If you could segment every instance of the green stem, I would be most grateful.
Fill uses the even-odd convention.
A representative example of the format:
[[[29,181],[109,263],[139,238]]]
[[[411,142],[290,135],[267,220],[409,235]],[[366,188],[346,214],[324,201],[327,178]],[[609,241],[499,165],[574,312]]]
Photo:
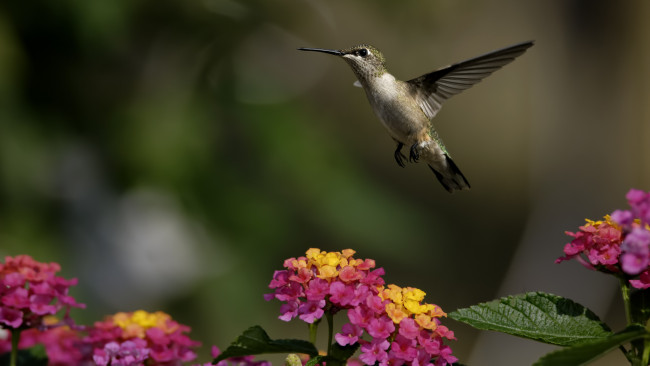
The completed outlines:
[[[631,318],[633,317],[632,313],[630,297],[630,288],[628,282],[623,278],[621,277],[619,278],[621,287],[622,295],[624,303],[625,310],[627,323],[627,326],[632,326],[634,319]]]
[[[316,345],[317,333],[318,325],[319,321],[312,323],[309,324],[309,340],[315,347]]]
[[[647,365],[650,358],[650,344],[648,340],[636,340],[631,342],[631,348],[629,352],[626,356],[631,362],[634,365]],[[636,315],[633,311],[630,296],[630,286],[628,281],[621,275],[619,278],[626,316],[627,326],[631,326],[632,324],[639,323],[639,319],[636,319]]]
[[[643,352],[641,365],[648,365],[648,364],[650,361],[650,340],[646,339],[645,338],[643,345]]]
[[[14,328],[11,333],[12,337],[12,347],[10,357],[10,366],[16,366],[17,364],[18,344],[19,344],[21,329],[15,328]]]
[[[333,336],[333,314],[330,312],[326,312],[326,317],[328,324],[328,339],[327,354],[330,355],[331,351]]]

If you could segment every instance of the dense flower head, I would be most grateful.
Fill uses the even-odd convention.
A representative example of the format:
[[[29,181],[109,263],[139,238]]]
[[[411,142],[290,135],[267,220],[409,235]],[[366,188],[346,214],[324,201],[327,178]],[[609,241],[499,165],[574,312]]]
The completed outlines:
[[[71,307],[85,307],[85,305],[77,303],[74,298],[68,295],[69,287],[78,284],[76,279],[67,280],[55,274],[61,270],[58,263],[44,263],[38,262],[28,255],[20,255],[15,257],[5,257],[5,262],[0,264],[0,325],[4,327],[25,329],[42,326],[44,316],[56,314],[60,310],[65,308],[67,313]]]
[[[419,358],[424,357],[426,365],[431,358],[437,358],[436,364],[451,364],[457,361],[456,357],[452,356],[450,347],[442,343],[443,338],[455,340],[454,333],[445,326],[440,324],[440,318],[447,316],[440,307],[434,304],[424,303],[426,293],[420,289],[409,287],[401,288],[395,285],[391,284],[380,289],[379,295],[385,305],[385,312],[395,325],[395,331],[391,337],[392,341],[389,356],[400,363],[409,362],[420,362]]]
[[[42,343],[48,356],[48,364],[54,366],[103,365],[121,366],[152,365],[179,365],[197,358],[194,349],[201,344],[190,339],[187,334],[190,328],[175,321],[165,312],[150,313],[142,310],[127,313],[123,312],[112,315],[90,327],[75,325],[69,317],[70,307],[86,307],[67,294],[69,287],[78,283],[76,279],[69,280],[55,276],[61,267],[56,263],[41,263],[24,254],[14,257],[6,257],[4,263],[0,263],[0,354],[10,351],[12,346],[12,337],[19,335],[18,349],[25,349]],[[66,311],[64,318],[60,320],[53,315],[65,307]]]
[[[286,321],[298,317],[305,322],[313,323],[319,320],[324,314],[326,306],[336,311],[355,307],[366,300],[369,294],[378,294],[378,288],[385,283],[381,277],[385,272],[382,268],[375,269],[375,261],[370,259],[363,260],[352,258],[355,252],[349,249],[338,252],[325,252],[315,248],[310,248],[304,257],[290,258],[284,261],[285,270],[275,272],[269,287],[275,290],[274,293],[265,295],[265,300],[277,299],[286,303],[282,305],[280,319]]]
[[[627,278],[632,286],[638,288],[650,288],[650,192],[631,189],[626,196],[630,206],[630,210],[616,210],[610,215],[605,216],[603,220],[598,221],[586,220],[587,224],[580,227],[578,232],[565,232],[574,239],[564,247],[565,256],[558,258],[556,263],[571,259],[576,259],[586,267],[608,273],[619,274]]]
[[[595,270],[597,266],[601,266],[600,270],[606,270],[615,273],[619,271],[617,264],[621,251],[620,247],[623,239],[623,234],[620,226],[616,223],[612,221],[610,215],[604,217],[604,220],[596,221],[586,219],[586,224],[580,227],[576,233],[566,231],[566,234],[574,238],[570,243],[566,244],[564,250],[565,256],[557,259],[556,263],[571,259],[576,259],[588,268]]]
[[[136,344],[141,351],[138,355],[143,355],[143,349],[147,347],[149,360],[146,365],[174,365],[193,360],[197,357],[193,349],[201,344],[192,340],[184,333],[191,331],[189,327],[176,322],[167,314],[163,312],[150,313],[142,310],[133,312],[121,312],[107,317],[104,321],[96,322],[93,327],[88,330],[88,336],[86,340],[95,350],[104,349],[108,343],[115,342],[122,350],[125,341],[133,341],[140,339]],[[141,348],[137,345],[146,345]],[[128,343],[126,347],[132,347]],[[110,349],[115,350],[114,345]]]
[[[19,349],[25,349],[41,344],[45,347],[50,366],[106,365],[127,365],[131,366],[142,365],[180,365],[184,362],[192,361],[197,357],[192,349],[201,344],[192,340],[184,333],[191,329],[176,322],[168,315],[162,312],[151,313],[140,310],[132,313],[118,313],[96,323],[93,327],[65,326],[49,327],[60,323],[55,317],[46,317],[43,322],[44,327],[23,330],[20,335]],[[0,339],[0,354],[7,352],[11,349],[11,335],[8,331],[4,339]]]
[[[355,251],[348,249],[338,252],[326,252],[316,248],[310,248],[304,257],[290,258],[284,261],[285,270],[276,271],[269,286],[275,293],[264,295],[267,300],[276,299],[282,301],[280,320],[288,321],[297,317],[308,323],[318,322],[326,312],[333,314],[346,309],[349,322],[343,325],[341,331],[335,335],[336,342],[342,346],[359,344],[361,352],[359,359],[367,365],[428,365],[432,364],[441,365],[454,363],[458,360],[451,353],[451,349],[443,343],[443,338],[455,339],[453,333],[440,323],[439,318],[447,315],[437,306],[423,302],[426,293],[418,289],[409,287],[402,288],[392,284],[385,286],[383,268],[377,268],[374,259],[354,259]]]

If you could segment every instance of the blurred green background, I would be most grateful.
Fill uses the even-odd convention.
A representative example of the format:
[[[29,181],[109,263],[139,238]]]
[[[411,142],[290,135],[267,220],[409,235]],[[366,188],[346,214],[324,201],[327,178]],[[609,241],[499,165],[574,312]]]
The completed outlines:
[[[387,282],[424,289],[428,300],[449,311],[508,294],[541,289],[578,300],[618,326],[623,326],[615,280],[580,268],[577,263],[553,264],[568,239],[563,233],[626,205],[624,195],[630,187],[650,190],[650,3],[581,0],[401,1],[108,0],[8,1],[0,3],[0,255],[31,254],[36,260],[61,262],[64,276],[80,278],[72,294],[89,308],[73,312],[78,322],[88,324],[118,310],[163,310],[193,328],[191,337],[203,341],[202,361],[212,343],[224,348],[245,328],[260,323],[275,338],[306,337],[306,326],[278,321],[279,304],[261,299],[272,274],[286,258],[303,254],[310,246],[328,250],[355,249],[359,258],[373,258],[386,269]],[[367,42],[384,51],[391,73],[403,80],[510,44],[533,39],[537,42],[527,53],[473,88],[449,100],[433,122],[455,160],[472,185],[472,190],[449,195],[423,164],[399,168],[393,159],[394,143],[373,114],[348,65],[332,56],[297,52],[298,47],[344,48]],[[551,349],[511,337],[479,332],[451,320],[445,322],[459,337],[451,346],[462,362],[474,365],[526,365]]]

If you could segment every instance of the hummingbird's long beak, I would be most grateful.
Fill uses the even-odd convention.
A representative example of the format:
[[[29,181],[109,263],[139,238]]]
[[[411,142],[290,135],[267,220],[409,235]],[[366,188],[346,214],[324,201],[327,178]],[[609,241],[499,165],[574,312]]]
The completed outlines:
[[[306,51],[310,51],[321,52],[335,55],[340,56],[344,55],[343,54],[341,51],[335,50],[324,49],[316,48],[298,48],[298,50]]]

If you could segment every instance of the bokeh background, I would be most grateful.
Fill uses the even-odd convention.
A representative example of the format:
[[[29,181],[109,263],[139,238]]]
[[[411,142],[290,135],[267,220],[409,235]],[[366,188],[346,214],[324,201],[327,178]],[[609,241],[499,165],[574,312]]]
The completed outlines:
[[[64,276],[80,278],[73,295],[89,307],[73,314],[80,323],[90,323],[118,310],[163,310],[193,328],[192,337],[203,342],[202,361],[212,343],[224,348],[246,327],[260,323],[275,338],[306,337],[306,326],[278,321],[279,304],[261,299],[273,272],[287,257],[298,256],[311,246],[333,251],[353,247],[361,258],[373,258],[386,269],[388,282],[425,289],[428,300],[449,311],[505,295],[540,290],[567,296],[590,307],[619,330],[625,325],[615,280],[570,263],[554,264],[568,238],[563,232],[626,206],[624,195],[630,187],[650,190],[650,3],[583,0],[400,1],[118,0],[11,0],[0,2],[0,255],[31,254],[36,260],[61,262]],[[449,195],[422,163],[399,168],[393,159],[394,144],[373,114],[346,63],[329,55],[297,52],[296,47],[344,48],[367,42],[383,50],[392,73],[403,80],[510,44],[533,39],[537,44],[512,64],[447,102],[434,123],[452,155],[472,185],[472,190]],[[481,332],[447,319],[459,340],[451,344],[461,362],[473,365],[527,365],[553,348],[508,336]],[[625,362],[622,356],[613,355],[601,363]]]

